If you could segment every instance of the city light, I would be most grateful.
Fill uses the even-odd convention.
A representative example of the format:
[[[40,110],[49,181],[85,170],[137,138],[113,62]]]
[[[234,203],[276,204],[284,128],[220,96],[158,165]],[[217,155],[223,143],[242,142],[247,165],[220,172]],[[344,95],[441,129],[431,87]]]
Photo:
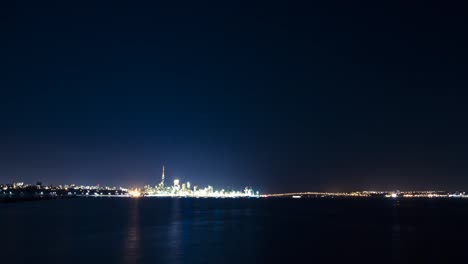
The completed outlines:
[[[131,197],[139,197],[141,196],[141,192],[136,189],[132,190],[131,190],[128,192]]]
[[[50,185],[46,185],[41,182],[34,184],[26,184],[22,182],[16,182],[12,184],[0,184],[0,197],[4,197],[8,198],[15,197],[60,197],[65,196],[82,197],[131,197],[135,198],[140,197],[190,197],[201,198],[205,197],[222,198],[256,197],[260,197],[259,193],[254,191],[249,187],[245,187],[243,191],[237,190],[224,190],[226,189],[217,190],[211,185],[201,188],[197,185],[193,185],[188,181],[184,183],[178,179],[174,179],[172,186],[165,186],[165,169],[163,165],[162,171],[161,180],[156,186],[146,185],[143,189],[133,188],[114,187],[95,185],[96,186],[84,185],[74,185],[76,184],[54,186]]]
[[[197,198],[247,198],[251,197],[260,198],[292,198],[296,199],[303,198],[379,198],[402,199],[415,199],[419,198],[436,199],[461,199],[468,198],[468,193],[464,192],[430,191],[364,191],[342,192],[303,192],[285,193],[261,194],[250,187],[246,187],[242,190],[236,190],[216,189],[212,186],[200,187],[188,181],[185,182],[179,179],[174,179],[172,186],[165,186],[165,169],[163,165],[162,174],[159,183],[153,186],[147,185],[142,188],[135,188],[113,187],[97,185],[82,185],[70,184],[56,186],[43,184],[41,181],[34,184],[29,184],[22,182],[15,182],[11,184],[0,184],[0,198],[30,197],[49,198],[69,196],[74,197],[130,197],[134,198],[141,197],[155,197],[188,198],[192,197]]]
[[[149,197],[207,197],[226,198],[249,197],[258,197],[260,196],[258,192],[255,193],[251,187],[247,187],[242,191],[231,190],[227,190],[223,189],[219,190],[214,189],[213,186],[209,185],[204,188],[200,188],[196,185],[192,185],[189,181],[181,184],[181,179],[174,179],[172,186],[165,186],[165,168],[163,165],[162,171],[161,180],[159,184],[155,186],[147,185],[143,188],[142,196]]]

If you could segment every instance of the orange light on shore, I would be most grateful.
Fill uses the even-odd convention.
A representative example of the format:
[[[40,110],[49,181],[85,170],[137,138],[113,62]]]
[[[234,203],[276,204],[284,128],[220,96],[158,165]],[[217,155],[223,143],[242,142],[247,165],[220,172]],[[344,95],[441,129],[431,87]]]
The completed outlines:
[[[139,197],[141,196],[141,192],[137,189],[133,189],[135,190],[129,190],[129,192],[128,192],[131,197]]]

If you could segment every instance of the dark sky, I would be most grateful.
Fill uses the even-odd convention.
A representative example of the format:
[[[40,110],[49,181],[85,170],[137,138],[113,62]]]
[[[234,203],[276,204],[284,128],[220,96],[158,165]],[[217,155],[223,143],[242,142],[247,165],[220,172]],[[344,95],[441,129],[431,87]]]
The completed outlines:
[[[140,186],[159,182],[161,164],[167,165],[167,179],[176,177],[203,185],[242,188],[248,184],[262,192],[385,189],[427,189],[468,190],[468,139],[467,8],[439,1],[341,1],[274,2],[234,1],[115,1],[3,1],[0,10],[0,88],[0,182],[20,181],[59,184],[65,183]]]

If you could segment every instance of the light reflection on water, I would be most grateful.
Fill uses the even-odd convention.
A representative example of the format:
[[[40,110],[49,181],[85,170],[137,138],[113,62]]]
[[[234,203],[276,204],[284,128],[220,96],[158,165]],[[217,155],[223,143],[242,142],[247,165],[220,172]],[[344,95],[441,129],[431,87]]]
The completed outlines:
[[[395,201],[391,201],[393,202],[392,207],[392,228],[391,232],[392,236],[392,244],[391,242],[392,250],[392,254],[393,260],[397,262],[400,261],[401,257],[401,250],[400,246],[401,242],[401,226],[399,216],[399,201],[397,200]]]
[[[171,213],[170,219],[171,217],[171,221],[169,224],[168,229],[167,242],[169,247],[168,258],[170,263],[176,264],[181,263],[182,251],[182,247],[181,249],[182,243],[183,223],[180,221],[181,217],[181,208],[179,199],[175,199],[172,204]]]
[[[127,264],[142,263],[298,263],[307,258],[312,263],[375,263],[376,259],[394,263],[445,263],[446,257],[463,254],[468,230],[465,225],[468,214],[468,201],[432,201],[403,200],[396,203],[386,200],[289,200],[285,199],[275,200],[143,199],[80,199],[4,205],[0,205],[0,225],[3,229],[0,238],[1,263],[123,263]]]
[[[129,214],[128,212],[129,219],[129,223],[127,229],[127,234],[125,242],[125,247],[123,251],[124,255],[123,260],[124,263],[129,264],[139,263],[141,256],[141,252],[140,245],[141,247],[140,227],[139,218],[140,214],[139,207],[139,199],[133,199],[130,203]]]

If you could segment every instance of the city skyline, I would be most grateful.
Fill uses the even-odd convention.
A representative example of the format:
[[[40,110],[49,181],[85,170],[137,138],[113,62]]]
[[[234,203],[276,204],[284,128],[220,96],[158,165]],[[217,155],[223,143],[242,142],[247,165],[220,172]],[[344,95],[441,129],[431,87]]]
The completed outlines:
[[[254,190],[251,186],[247,186],[242,190],[235,190],[232,188],[215,188],[211,185],[201,186],[194,184],[187,180],[186,182],[174,176],[171,184],[166,184],[166,172],[165,165],[162,165],[160,181],[152,184],[147,184],[143,187],[135,186],[118,187],[106,185],[87,186],[83,185],[69,184],[55,186],[45,184],[38,182],[34,185],[21,182],[15,182],[8,184],[4,184],[0,183],[0,198],[16,201],[15,199],[21,200],[63,197],[129,197],[133,198],[146,197],[171,198],[258,198],[336,198],[390,198],[394,199],[399,198],[468,198],[468,192],[461,190],[454,191],[438,190],[367,190],[339,191],[331,192],[321,191],[305,191],[274,193],[261,193]]]
[[[228,187],[215,188],[211,184],[205,185],[191,184],[190,181],[182,181],[176,177],[172,177],[174,184],[165,184],[165,166],[163,165],[159,182],[142,186],[130,185],[132,186],[114,186],[106,184],[88,185],[78,184],[74,183],[70,184],[61,184],[57,185],[49,184],[38,181],[35,185],[30,183],[26,183],[22,181],[15,181],[8,183],[0,183],[3,188],[2,194],[7,195],[9,190],[25,189],[50,190],[54,190],[67,191],[68,189],[77,190],[83,195],[82,190],[88,190],[85,195],[90,195],[89,190],[94,191],[94,195],[112,195],[109,192],[105,194],[98,192],[101,191],[117,191],[117,194],[112,194],[119,196],[125,195],[134,196],[161,197],[249,197],[258,196],[259,192],[253,190],[251,186],[247,186],[242,190],[234,190],[234,188]],[[64,192],[69,195],[76,195],[78,193]],[[33,195],[39,195],[35,191]]]
[[[170,175],[169,179],[165,175],[165,165],[161,165],[161,169],[160,174],[154,173],[156,174],[144,178],[150,178],[150,181],[145,181],[136,177],[139,175],[134,175],[129,183],[118,184],[112,183],[87,181],[89,182],[83,182],[79,180],[72,180],[64,184],[64,181],[44,181],[40,178],[29,181],[30,185],[35,182],[53,186],[66,186],[70,185],[83,186],[108,186],[130,189],[143,189],[148,186],[153,186],[156,188],[164,186],[165,180],[181,182],[190,178],[190,176],[180,177],[176,175]],[[399,190],[407,192],[422,191],[424,192],[432,190],[454,192],[468,190],[468,188],[459,187],[447,188],[430,187],[426,188],[410,188],[393,184],[386,186],[375,188],[346,188],[338,187],[341,183],[336,183],[338,184],[327,189],[317,189],[305,187],[297,189],[284,189],[278,188],[273,191],[270,191],[266,188],[262,187],[262,185],[256,186],[263,194],[271,193],[294,193],[321,192],[325,193],[329,192],[334,193],[350,193],[358,191],[365,191],[388,192]],[[224,184],[212,184],[204,182],[199,184],[200,186],[209,187],[215,186],[224,189],[232,190],[247,187],[251,187],[254,185],[248,184],[244,184],[234,181]],[[0,184],[7,184],[24,183],[29,182],[20,177],[11,178],[3,177],[8,179],[3,180]],[[436,183],[432,182],[430,186],[443,186],[443,183]],[[154,181],[154,177],[159,180]],[[151,178],[153,178],[153,182],[151,182]]]

